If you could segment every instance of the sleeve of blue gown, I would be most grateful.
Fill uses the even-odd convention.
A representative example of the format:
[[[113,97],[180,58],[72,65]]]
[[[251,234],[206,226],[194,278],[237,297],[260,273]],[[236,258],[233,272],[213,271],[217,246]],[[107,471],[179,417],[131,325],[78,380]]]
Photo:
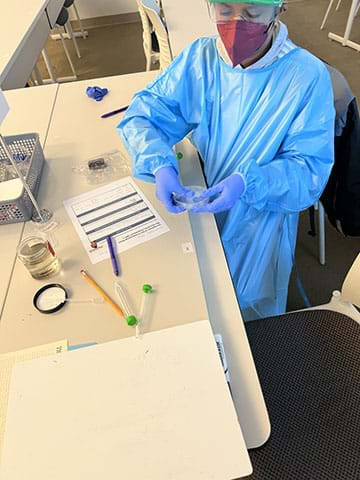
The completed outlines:
[[[267,164],[259,166],[256,162],[252,162],[246,167],[240,167],[239,171],[244,177],[246,184],[246,190],[242,200],[257,209],[287,213],[299,212],[313,205],[319,198],[326,185],[334,160],[334,110],[332,89],[330,79],[327,72],[324,68],[310,87],[285,137],[277,156]]]
[[[133,160],[133,173],[135,177],[147,181],[154,181],[154,174],[159,167],[166,166],[172,166],[177,170],[177,161],[172,147],[189,133],[199,122],[202,97],[201,88],[193,88],[195,82],[198,87],[200,79],[196,79],[192,68],[187,64],[193,44],[186,49],[173,61],[171,65],[143,90],[136,94],[122,121],[118,126],[118,131],[128,152]]]

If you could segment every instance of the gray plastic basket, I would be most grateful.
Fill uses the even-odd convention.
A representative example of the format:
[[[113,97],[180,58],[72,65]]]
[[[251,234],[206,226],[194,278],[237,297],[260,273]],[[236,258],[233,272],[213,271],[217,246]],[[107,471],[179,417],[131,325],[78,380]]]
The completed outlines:
[[[26,134],[5,137],[5,140],[10,150],[13,154],[23,154],[25,151],[30,157],[29,168],[26,175],[26,180],[33,194],[36,195],[44,163],[44,156],[42,148],[39,141],[39,135],[36,133],[30,133]],[[33,206],[27,193],[23,187],[22,192],[20,196],[6,201],[0,201],[0,225],[27,221],[31,218],[33,210]],[[0,144],[0,163],[10,163],[3,147]]]

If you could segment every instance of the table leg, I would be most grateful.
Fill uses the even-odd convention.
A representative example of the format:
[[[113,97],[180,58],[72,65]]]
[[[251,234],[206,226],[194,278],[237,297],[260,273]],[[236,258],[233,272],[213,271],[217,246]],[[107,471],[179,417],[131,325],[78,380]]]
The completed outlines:
[[[360,52],[360,44],[350,41],[349,39],[351,31],[356,14],[360,4],[360,0],[352,0],[352,2],[347,22],[344,35],[343,37],[330,32],[328,35],[328,38],[342,44],[343,46],[347,46],[356,50]]]

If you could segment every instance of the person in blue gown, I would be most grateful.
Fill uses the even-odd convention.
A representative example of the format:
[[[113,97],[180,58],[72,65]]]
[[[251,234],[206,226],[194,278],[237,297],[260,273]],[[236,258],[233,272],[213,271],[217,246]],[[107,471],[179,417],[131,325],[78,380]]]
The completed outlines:
[[[285,313],[288,285],[294,257],[299,212],[315,204],[324,189],[333,164],[334,113],[332,87],[327,70],[321,61],[305,50],[296,46],[289,40],[286,26],[279,20],[283,7],[278,0],[251,0],[247,2],[210,0],[209,10],[217,25],[219,35],[195,40],[147,87],[135,95],[118,129],[121,138],[133,160],[133,171],[136,178],[156,183],[157,196],[171,213],[182,213],[182,209],[173,203],[173,193],[187,193],[178,176],[178,168],[173,146],[187,135],[200,154],[208,187],[206,193],[210,202],[194,211],[214,213],[239,303],[245,320]]]

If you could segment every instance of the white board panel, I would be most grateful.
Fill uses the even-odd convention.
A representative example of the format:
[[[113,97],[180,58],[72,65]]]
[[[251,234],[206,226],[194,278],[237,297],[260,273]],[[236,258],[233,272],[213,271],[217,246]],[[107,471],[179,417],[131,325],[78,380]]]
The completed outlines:
[[[220,361],[209,322],[202,321],[151,333],[139,339],[133,337],[24,363],[15,367],[11,381],[8,414],[0,476],[2,480],[50,480],[76,479],[97,480],[102,477],[111,480],[215,480],[234,479],[251,473],[251,465]]]

